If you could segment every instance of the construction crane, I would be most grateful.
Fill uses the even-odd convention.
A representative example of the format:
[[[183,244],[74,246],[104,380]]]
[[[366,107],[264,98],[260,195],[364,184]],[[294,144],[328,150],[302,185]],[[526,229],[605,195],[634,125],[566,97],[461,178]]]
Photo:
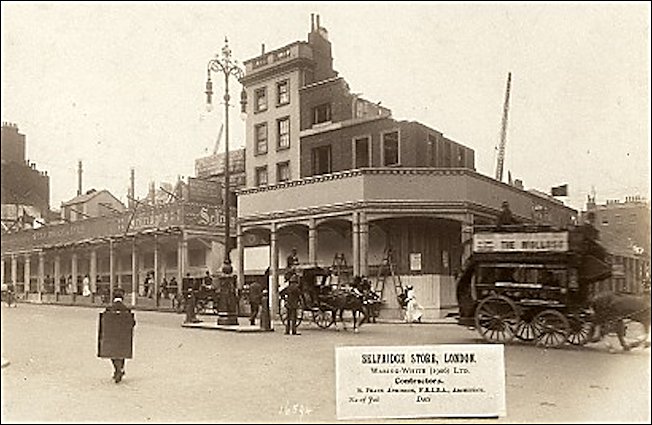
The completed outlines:
[[[505,97],[501,127],[501,131],[500,140],[498,148],[498,154],[496,168],[496,180],[502,181],[503,173],[503,168],[505,156],[506,135],[507,129],[508,116],[509,106],[509,101],[511,85],[511,71],[508,74]]]

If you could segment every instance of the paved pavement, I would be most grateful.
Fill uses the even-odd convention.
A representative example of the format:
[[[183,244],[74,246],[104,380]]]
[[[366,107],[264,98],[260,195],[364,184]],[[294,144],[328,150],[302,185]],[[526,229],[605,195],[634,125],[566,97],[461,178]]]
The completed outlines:
[[[2,422],[259,422],[336,422],[334,347],[351,345],[411,345],[479,342],[476,332],[451,324],[386,324],[364,325],[360,333],[318,329],[315,325],[300,326],[301,336],[284,336],[282,332],[248,333],[210,331],[182,328],[183,316],[169,313],[136,312],[135,358],[127,362],[125,380],[118,385],[111,381],[111,362],[96,358],[96,334],[99,309],[21,304],[17,309],[2,308],[2,356],[11,363],[2,369]],[[604,344],[581,349],[544,350],[528,345],[515,344],[505,347],[507,417],[482,421],[492,423],[546,422],[650,422],[650,350],[610,354]],[[445,423],[478,421],[429,419],[402,422]]]

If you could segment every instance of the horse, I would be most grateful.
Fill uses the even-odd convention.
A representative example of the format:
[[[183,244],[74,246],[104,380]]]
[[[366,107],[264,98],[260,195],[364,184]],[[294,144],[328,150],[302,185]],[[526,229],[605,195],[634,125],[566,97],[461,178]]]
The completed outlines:
[[[337,290],[320,298],[322,306],[326,306],[332,312],[336,329],[337,329],[337,318],[338,316],[343,325],[344,330],[346,330],[346,325],[343,319],[344,310],[350,310],[353,318],[353,329],[357,334],[359,327],[367,318],[366,308],[362,297],[348,291]],[[357,313],[361,313],[361,318],[359,323],[357,319]]]
[[[650,346],[649,338],[650,334],[650,294],[638,295],[607,291],[596,294],[592,299],[590,305],[594,313],[592,320],[595,326],[594,335],[590,342],[597,342],[615,328],[620,343],[624,351],[628,351],[643,344],[646,348]],[[630,344],[625,340],[626,327],[625,322],[626,319],[632,320],[641,323],[645,330],[645,334],[646,338]]]

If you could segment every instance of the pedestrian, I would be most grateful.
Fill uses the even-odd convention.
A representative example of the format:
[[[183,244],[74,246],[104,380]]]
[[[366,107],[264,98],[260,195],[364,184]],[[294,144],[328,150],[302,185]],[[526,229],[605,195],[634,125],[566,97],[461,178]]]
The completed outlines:
[[[186,317],[184,323],[197,323],[201,321],[196,317],[196,301],[194,292],[192,286],[189,286],[185,298],[185,309]]]
[[[300,306],[301,292],[299,285],[298,276],[292,275],[289,281],[289,285],[281,291],[281,295],[285,298],[285,303],[287,315],[285,334],[300,335],[296,330],[297,322],[297,311]]]
[[[209,271],[206,271],[203,280],[201,281],[200,292],[204,296],[206,296],[212,292],[213,288],[213,280]]]
[[[8,307],[17,307],[14,291],[14,285],[11,283],[3,283],[2,286],[2,290],[4,297],[6,303]]]
[[[145,294],[146,297],[151,299],[153,295],[153,291],[154,287],[153,283],[153,276],[152,278],[153,273],[148,272],[146,277],[144,286]]]
[[[255,321],[262,301],[262,292],[263,288],[260,282],[256,280],[249,287],[249,301],[251,310],[250,319],[250,323],[252,326],[255,325]]]
[[[406,304],[405,321],[408,323],[421,322],[421,318],[423,313],[424,308],[417,303],[415,293],[412,285],[408,285],[406,289]]]
[[[100,324],[98,348],[98,356],[102,358],[110,358],[113,366],[113,379],[116,383],[120,382],[125,374],[125,360],[132,358],[133,350],[133,329],[136,323],[132,312],[123,302],[124,296],[124,292],[121,288],[117,288],[115,292],[113,301],[100,316]]]
[[[169,298],[168,287],[168,283],[166,277],[164,276],[161,283],[159,299],[162,296],[164,299],[168,299]]]
[[[89,276],[90,275],[86,274],[83,279],[82,283],[83,287],[83,290],[82,295],[85,297],[89,297],[91,294],[90,285],[90,281]]]
[[[299,265],[300,264],[299,259],[297,253],[297,248],[292,248],[291,250],[291,254],[287,257],[286,270],[287,271],[294,271]]]
[[[514,218],[512,213],[510,209],[509,203],[507,201],[503,201],[501,208],[501,212],[498,218],[498,226],[519,224],[519,221]]]

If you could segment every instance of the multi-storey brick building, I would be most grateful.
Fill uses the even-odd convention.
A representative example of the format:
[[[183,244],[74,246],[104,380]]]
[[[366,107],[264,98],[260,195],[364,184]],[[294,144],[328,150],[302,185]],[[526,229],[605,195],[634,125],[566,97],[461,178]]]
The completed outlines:
[[[651,213],[650,206],[647,200],[639,196],[627,196],[624,203],[617,200],[610,200],[603,204],[596,204],[594,199],[589,198],[584,215],[591,219],[599,232],[601,242],[609,253],[612,266],[612,277],[601,284],[604,289],[608,289],[631,292],[641,292],[650,282],[650,221]]]
[[[468,254],[473,225],[492,222],[498,216],[503,200],[509,201],[515,215],[524,222],[542,222],[560,226],[571,224],[576,212],[552,198],[499,182],[476,172],[473,150],[444,136],[441,132],[417,122],[393,120],[390,110],[353,94],[345,80],[334,70],[328,32],[320,24],[318,16],[313,18],[307,42],[298,41],[247,60],[244,87],[247,95],[246,146],[247,186],[238,195],[238,241],[240,282],[251,270],[248,240],[267,241],[272,281],[272,296],[277,296],[279,276],[285,265],[278,262],[293,247],[297,248],[302,262],[308,265],[330,266],[336,254],[343,254],[353,274],[375,278],[377,268],[390,249],[395,267],[403,282],[412,284],[430,316],[438,316],[440,306],[454,304],[454,275]],[[382,296],[390,307],[398,306],[391,288]]]
[[[26,159],[26,146],[25,135],[21,134],[16,124],[8,123],[3,123],[1,130],[1,179],[2,231],[12,231],[34,226],[34,220],[37,219],[37,223],[42,224],[48,216],[50,207],[49,178],[48,173],[37,170],[35,164]]]

